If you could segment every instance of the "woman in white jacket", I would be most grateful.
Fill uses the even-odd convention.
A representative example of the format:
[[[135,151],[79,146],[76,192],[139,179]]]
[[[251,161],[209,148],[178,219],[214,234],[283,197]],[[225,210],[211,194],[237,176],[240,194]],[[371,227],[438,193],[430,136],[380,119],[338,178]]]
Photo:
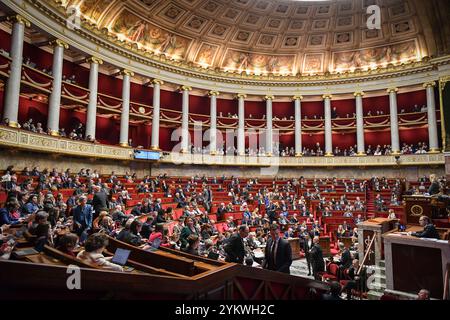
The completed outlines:
[[[108,244],[108,240],[106,235],[97,233],[90,235],[85,244],[85,249],[79,252],[77,258],[82,260],[88,263],[95,265],[104,269],[116,271],[123,271],[122,266],[113,263],[109,261],[112,257],[105,258],[102,253],[105,249]]]

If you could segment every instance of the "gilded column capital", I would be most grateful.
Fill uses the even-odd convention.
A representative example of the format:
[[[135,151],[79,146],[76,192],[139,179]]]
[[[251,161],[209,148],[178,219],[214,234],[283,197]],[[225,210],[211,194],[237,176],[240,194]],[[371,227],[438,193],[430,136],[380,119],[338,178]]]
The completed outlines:
[[[212,90],[214,91],[209,91],[208,94],[208,96],[217,96],[221,93],[217,91]]]
[[[292,97],[292,100],[295,100],[293,101],[298,100],[303,100],[303,96],[299,95],[296,95]]]
[[[272,100],[270,101],[274,100],[274,96],[272,95],[268,95],[264,96],[263,100],[267,101],[270,100]]]
[[[364,92],[360,91],[356,92],[354,94],[355,97],[361,96],[359,97],[362,97],[366,94]]]
[[[158,79],[154,79],[150,82],[154,85],[156,84],[163,85],[164,83],[164,81]]]
[[[398,88],[389,88],[388,90],[387,88],[387,93],[389,93],[389,94],[393,92],[397,93],[399,90]]]
[[[134,72],[131,71],[126,69],[122,69],[124,70],[121,70],[120,74],[123,76],[127,75],[128,76],[132,77],[134,76]]]
[[[325,100],[326,99],[330,99],[331,100],[332,99],[332,95],[330,94],[325,94],[321,97]]]
[[[29,28],[30,26],[31,28],[31,23],[26,19],[22,16],[17,14],[16,15],[8,16],[6,20],[14,24],[15,23],[19,23],[24,25]]]
[[[428,82],[423,84],[423,88],[425,88],[425,89],[429,87],[434,87],[436,86],[436,82],[434,81],[430,81],[432,82]]]
[[[55,40],[49,42],[49,45],[51,45],[55,47],[62,47],[67,50],[68,48],[69,50],[69,45],[65,42],[64,41],[59,39],[55,39]]]
[[[184,85],[180,87],[180,91],[191,91],[192,89],[192,87]]]
[[[236,94],[235,98],[238,99],[242,99],[240,98],[244,99],[247,98],[247,95],[243,93],[238,93],[240,94]]]
[[[90,57],[85,59],[85,62],[88,63],[92,63],[99,64],[99,65],[103,64],[103,60],[97,57],[93,56]]]

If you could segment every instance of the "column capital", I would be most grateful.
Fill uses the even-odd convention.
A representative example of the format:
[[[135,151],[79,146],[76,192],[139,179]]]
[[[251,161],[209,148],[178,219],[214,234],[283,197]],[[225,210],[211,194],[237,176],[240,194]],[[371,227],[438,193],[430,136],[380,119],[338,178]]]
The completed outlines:
[[[272,100],[270,101],[274,100],[274,96],[272,95],[268,95],[264,96],[263,100],[267,101],[270,100]]]
[[[389,88],[388,90],[387,88],[387,93],[389,93],[389,94],[393,92],[397,93],[399,90],[398,88]]]
[[[303,100],[303,96],[301,95],[296,95],[292,97],[292,101],[293,99],[294,101],[297,100]]]
[[[85,59],[85,62],[88,63],[92,63],[99,64],[99,65],[103,64],[103,60],[97,57],[93,56],[90,57]]]
[[[163,85],[164,83],[165,82],[159,79],[152,79],[151,82],[154,86],[156,84]]]
[[[55,39],[55,40],[49,42],[49,45],[51,45],[55,47],[60,46],[58,47],[62,47],[67,50],[68,48],[69,50],[69,45],[65,42],[64,41],[59,39]]]
[[[7,17],[7,21],[8,21],[14,24],[15,23],[19,23],[24,25],[29,28],[30,26],[31,28],[31,23],[26,19],[22,16],[18,14],[10,16]]]
[[[180,87],[180,91],[191,91],[192,89],[192,87],[184,85]]]
[[[361,97],[362,97],[366,94],[364,92],[360,91],[359,92],[355,92],[354,95],[356,97],[360,96]]]
[[[211,96],[209,97],[213,96],[217,96],[221,93],[220,92],[212,90],[213,91],[209,91],[208,94],[208,96]]]
[[[243,93],[238,93],[240,94],[236,94],[235,98],[238,99],[243,99],[247,98],[247,95]]]
[[[126,75],[132,77],[134,76],[134,72],[131,71],[126,69],[122,69],[124,70],[121,70],[120,75],[124,76]]]
[[[434,81],[430,81],[432,82],[428,82],[423,84],[423,88],[425,88],[425,89],[429,87],[434,87],[436,86],[436,82]]]
[[[332,95],[330,94],[325,94],[321,97],[325,100],[326,99],[330,99],[331,100],[332,99]]]

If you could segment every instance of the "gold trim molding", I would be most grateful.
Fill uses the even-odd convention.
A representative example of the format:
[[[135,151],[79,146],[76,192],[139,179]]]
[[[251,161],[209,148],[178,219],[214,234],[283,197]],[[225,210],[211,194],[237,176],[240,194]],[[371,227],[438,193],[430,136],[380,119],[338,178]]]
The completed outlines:
[[[31,27],[31,22],[23,17],[23,16],[17,14],[15,15],[9,16],[7,17],[7,21],[11,23],[19,23],[24,25],[29,28]]]
[[[51,42],[50,40],[49,45],[57,47],[58,46],[63,48],[67,50],[68,48],[69,50],[69,46],[65,41],[58,39],[52,41]]]
[[[87,63],[93,63],[101,65],[103,64],[103,60],[97,57],[96,57],[93,56],[88,58],[84,61]]]

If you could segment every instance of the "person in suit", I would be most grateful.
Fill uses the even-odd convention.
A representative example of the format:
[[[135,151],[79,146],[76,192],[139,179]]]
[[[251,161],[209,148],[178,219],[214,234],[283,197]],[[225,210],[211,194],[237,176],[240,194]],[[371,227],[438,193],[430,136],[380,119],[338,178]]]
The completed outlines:
[[[187,219],[186,217],[186,226],[181,230],[180,239],[181,245],[181,249],[185,249],[188,245],[189,243],[188,239],[191,234],[195,234],[195,235],[199,236],[198,232],[194,224],[194,222],[192,218],[188,217]]]
[[[308,276],[312,275],[311,274],[311,258],[310,251],[313,245],[313,243],[311,235],[307,232],[306,231],[303,237],[301,237],[301,247],[305,254],[306,262],[307,260],[308,272]]]
[[[83,195],[79,197],[79,205],[74,208],[73,209],[74,230],[80,238],[80,243],[84,243],[87,238],[89,230],[92,230],[93,214],[93,209],[91,205],[87,204],[87,196]]]
[[[339,263],[338,261],[338,265],[342,268],[340,269],[347,269],[351,266],[352,262],[352,259],[350,251],[347,247],[345,247],[344,243],[340,242],[339,244],[339,248],[341,252],[341,257]]]
[[[263,268],[274,271],[290,274],[290,267],[292,263],[292,250],[290,244],[287,240],[280,238],[280,228],[278,224],[271,224],[270,229],[270,236],[267,242],[265,250],[265,259],[263,263]]]
[[[430,176],[430,180],[431,184],[428,190],[428,194],[431,196],[440,193],[440,187],[439,183],[436,178],[436,176],[435,174],[431,174]]]
[[[340,295],[341,293],[341,287],[339,283],[335,281],[330,284],[330,288],[329,293],[325,294],[322,295],[322,299],[326,301],[338,301],[343,300]]]
[[[225,261],[227,262],[244,263],[244,258],[246,253],[244,243],[244,239],[249,235],[249,229],[247,225],[241,225],[236,233],[232,235],[227,243],[224,248],[226,255]]]
[[[94,186],[94,194],[92,202],[92,204],[94,211],[94,219],[98,217],[101,211],[109,209],[108,208],[108,197],[106,193],[104,192],[100,186]]]
[[[211,186],[207,186],[203,192],[204,206],[207,212],[211,212],[212,203],[213,195],[211,188]]]
[[[217,220],[220,221],[224,220],[224,215],[227,211],[227,210],[224,203],[221,203],[218,209],[217,210]]]
[[[320,278],[318,274],[319,272],[323,272],[325,270],[325,266],[323,256],[322,250],[319,244],[319,238],[320,237],[316,236],[313,239],[313,245],[309,252],[311,261],[311,265],[313,270],[313,275],[316,280],[320,280]]]
[[[420,238],[440,239],[440,237],[435,227],[431,222],[430,218],[427,216],[421,216],[419,219],[419,224],[424,228],[423,231],[419,232],[411,232],[407,234],[409,235]]]

